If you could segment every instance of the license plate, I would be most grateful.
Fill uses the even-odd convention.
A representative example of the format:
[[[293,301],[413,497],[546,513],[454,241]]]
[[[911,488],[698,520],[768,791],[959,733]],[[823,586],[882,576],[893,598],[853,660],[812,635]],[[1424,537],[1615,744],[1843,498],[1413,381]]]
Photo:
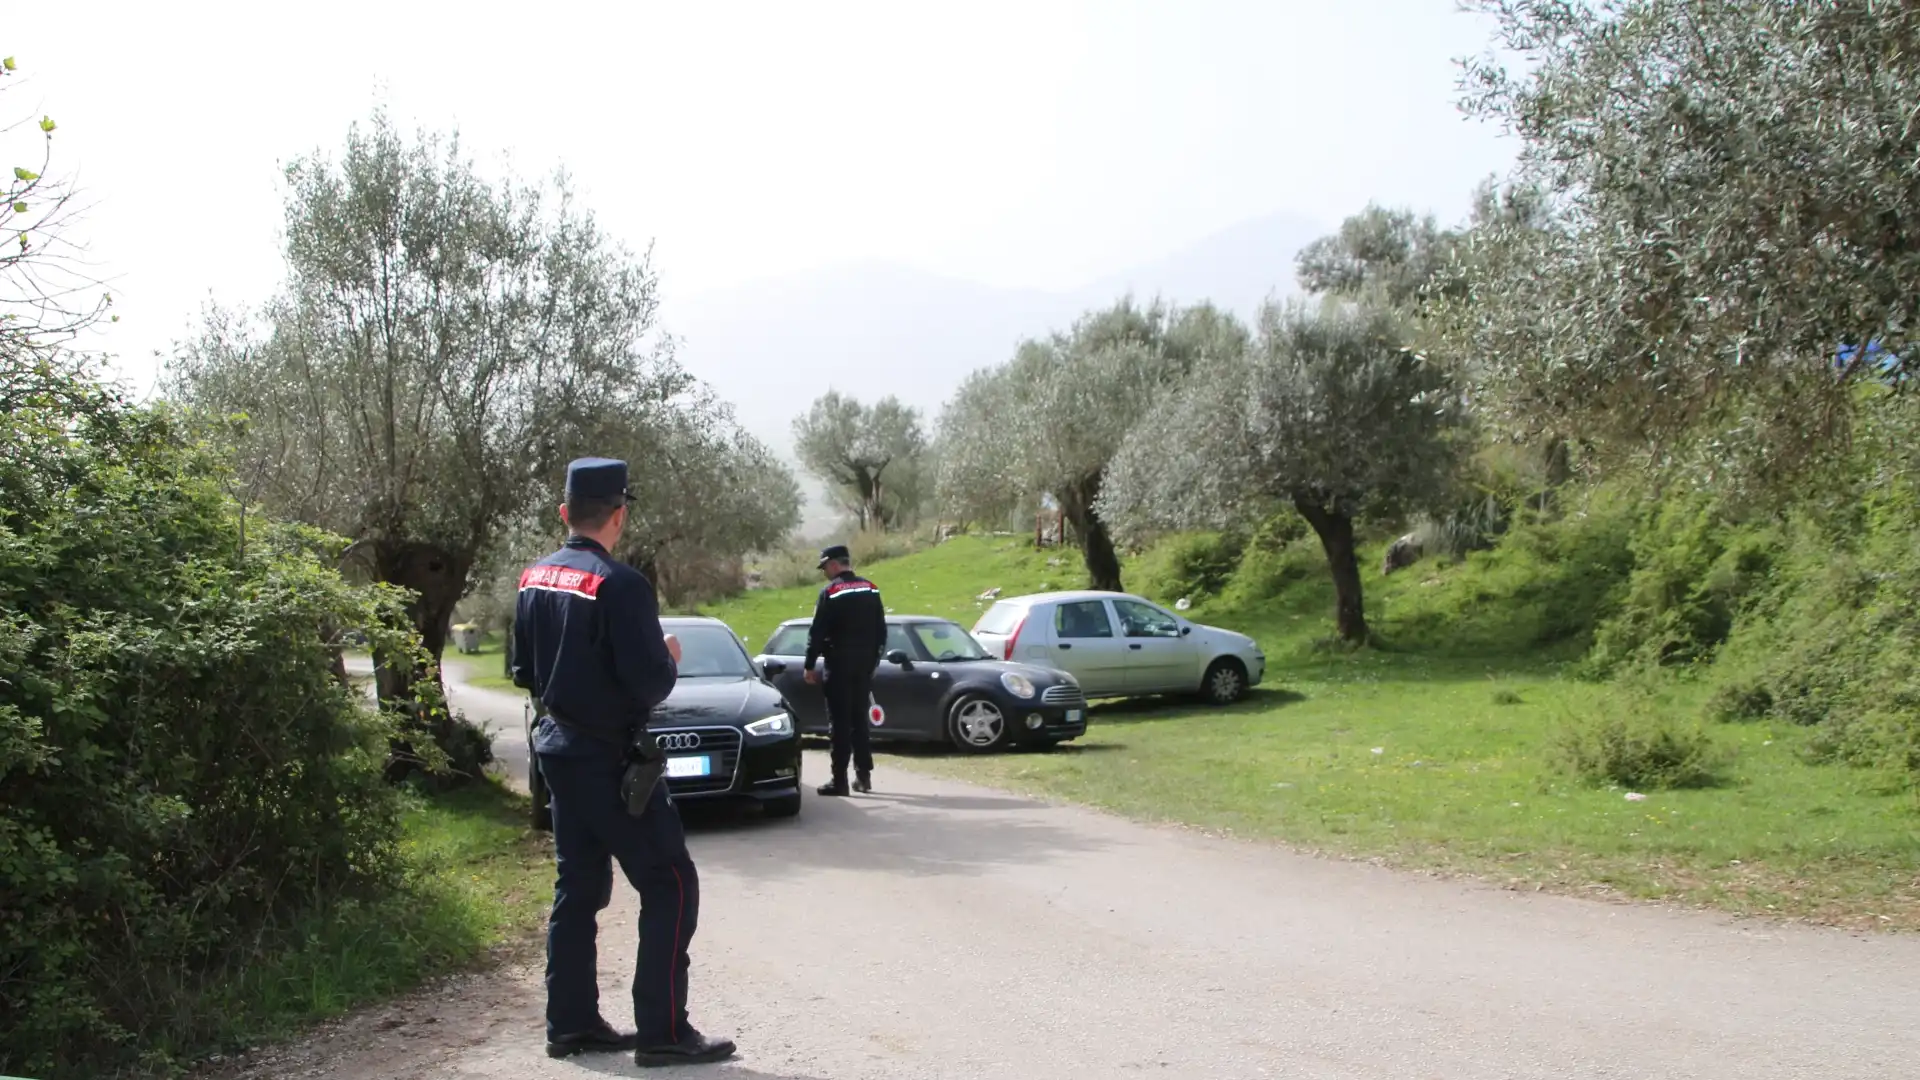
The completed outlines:
[[[1066,711],[1066,722],[1070,724],[1076,724],[1082,722],[1084,714],[1082,710],[1078,709],[1074,709]]]
[[[709,776],[711,772],[711,760],[709,756],[696,756],[668,757],[666,772],[667,776],[676,778]]]

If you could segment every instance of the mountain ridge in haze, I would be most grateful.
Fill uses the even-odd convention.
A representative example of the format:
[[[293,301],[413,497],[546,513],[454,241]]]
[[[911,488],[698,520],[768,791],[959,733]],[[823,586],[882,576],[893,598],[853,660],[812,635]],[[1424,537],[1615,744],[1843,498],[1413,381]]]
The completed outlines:
[[[734,405],[739,422],[799,471],[793,455],[791,423],[817,397],[831,388],[869,402],[891,395],[921,410],[930,437],[942,406],[970,372],[1007,361],[1022,340],[1066,328],[1080,315],[1131,294],[1141,304],[1156,298],[1183,305],[1209,300],[1251,321],[1262,301],[1294,292],[1293,260],[1299,249],[1330,229],[1293,215],[1275,214],[1229,226],[1179,250],[1066,291],[996,287],[888,262],[853,263],[755,281],[689,298],[666,309],[662,322],[680,341],[681,362]],[[839,514],[825,503],[820,485],[805,478],[809,500],[803,536],[832,527]]]

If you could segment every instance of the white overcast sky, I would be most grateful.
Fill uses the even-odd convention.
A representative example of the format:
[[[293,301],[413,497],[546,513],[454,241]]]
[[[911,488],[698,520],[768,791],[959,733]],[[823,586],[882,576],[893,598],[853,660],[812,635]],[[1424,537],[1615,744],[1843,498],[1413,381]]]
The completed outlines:
[[[349,124],[384,102],[404,126],[456,127],[481,161],[534,176],[564,165],[601,221],[636,249],[654,241],[669,321],[675,297],[851,261],[886,260],[997,285],[1066,288],[1169,252],[1245,219],[1286,211],[1333,224],[1371,199],[1461,216],[1472,183],[1510,160],[1510,143],[1455,110],[1455,58],[1487,48],[1488,27],[1447,0],[1092,0],[825,2],[432,3],[102,2],[38,7],[0,32],[0,51],[21,65],[0,99],[0,120],[45,112],[58,121],[56,173],[76,175],[93,207],[76,232],[113,290],[121,320],[90,343],[114,351],[136,386],[151,381],[153,353],[186,333],[204,300],[257,303],[279,279],[280,166],[295,155],[338,148]],[[0,152],[26,159],[17,134],[0,141]]]

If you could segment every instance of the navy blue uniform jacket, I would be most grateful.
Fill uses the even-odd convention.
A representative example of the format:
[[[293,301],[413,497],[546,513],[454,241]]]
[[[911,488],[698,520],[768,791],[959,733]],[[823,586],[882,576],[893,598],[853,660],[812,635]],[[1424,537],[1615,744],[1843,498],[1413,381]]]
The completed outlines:
[[[647,723],[652,709],[671,694],[677,682],[677,666],[666,649],[654,586],[640,571],[617,561],[595,541],[574,536],[559,550],[524,570],[520,580],[513,631],[513,681],[533,693],[542,716],[534,731],[534,752],[567,756],[622,755],[632,736]],[[548,716],[556,712],[571,725],[594,729],[591,735],[556,725]]]
[[[888,633],[885,606],[878,589],[872,582],[849,571],[838,575],[820,590],[809,632],[804,668],[811,668],[817,656],[826,658],[830,677],[834,665],[868,665],[869,672],[881,662]]]

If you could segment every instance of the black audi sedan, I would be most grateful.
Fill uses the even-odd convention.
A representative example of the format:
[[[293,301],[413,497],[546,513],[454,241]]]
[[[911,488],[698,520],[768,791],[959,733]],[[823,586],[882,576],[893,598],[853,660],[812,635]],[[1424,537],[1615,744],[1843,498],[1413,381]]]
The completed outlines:
[[[1017,745],[1047,747],[1085,734],[1087,702],[1074,676],[1058,669],[1000,660],[987,653],[964,627],[950,620],[928,616],[889,615],[886,656],[874,675],[869,717],[873,739],[947,743],[964,752],[983,753]],[[802,734],[824,735],[830,732],[822,688],[804,683],[803,670],[810,619],[800,618],[780,624],[755,659],[792,707]]]
[[[677,685],[665,702],[655,709],[648,732],[667,757],[667,785],[675,800],[752,800],[769,816],[790,817],[801,811],[801,743],[794,713],[779,689],[770,683],[736,634],[721,620],[703,617],[670,617],[660,620],[665,631],[678,637],[682,651]],[[533,708],[528,705],[526,720],[535,829],[551,830],[549,800],[532,751]]]

